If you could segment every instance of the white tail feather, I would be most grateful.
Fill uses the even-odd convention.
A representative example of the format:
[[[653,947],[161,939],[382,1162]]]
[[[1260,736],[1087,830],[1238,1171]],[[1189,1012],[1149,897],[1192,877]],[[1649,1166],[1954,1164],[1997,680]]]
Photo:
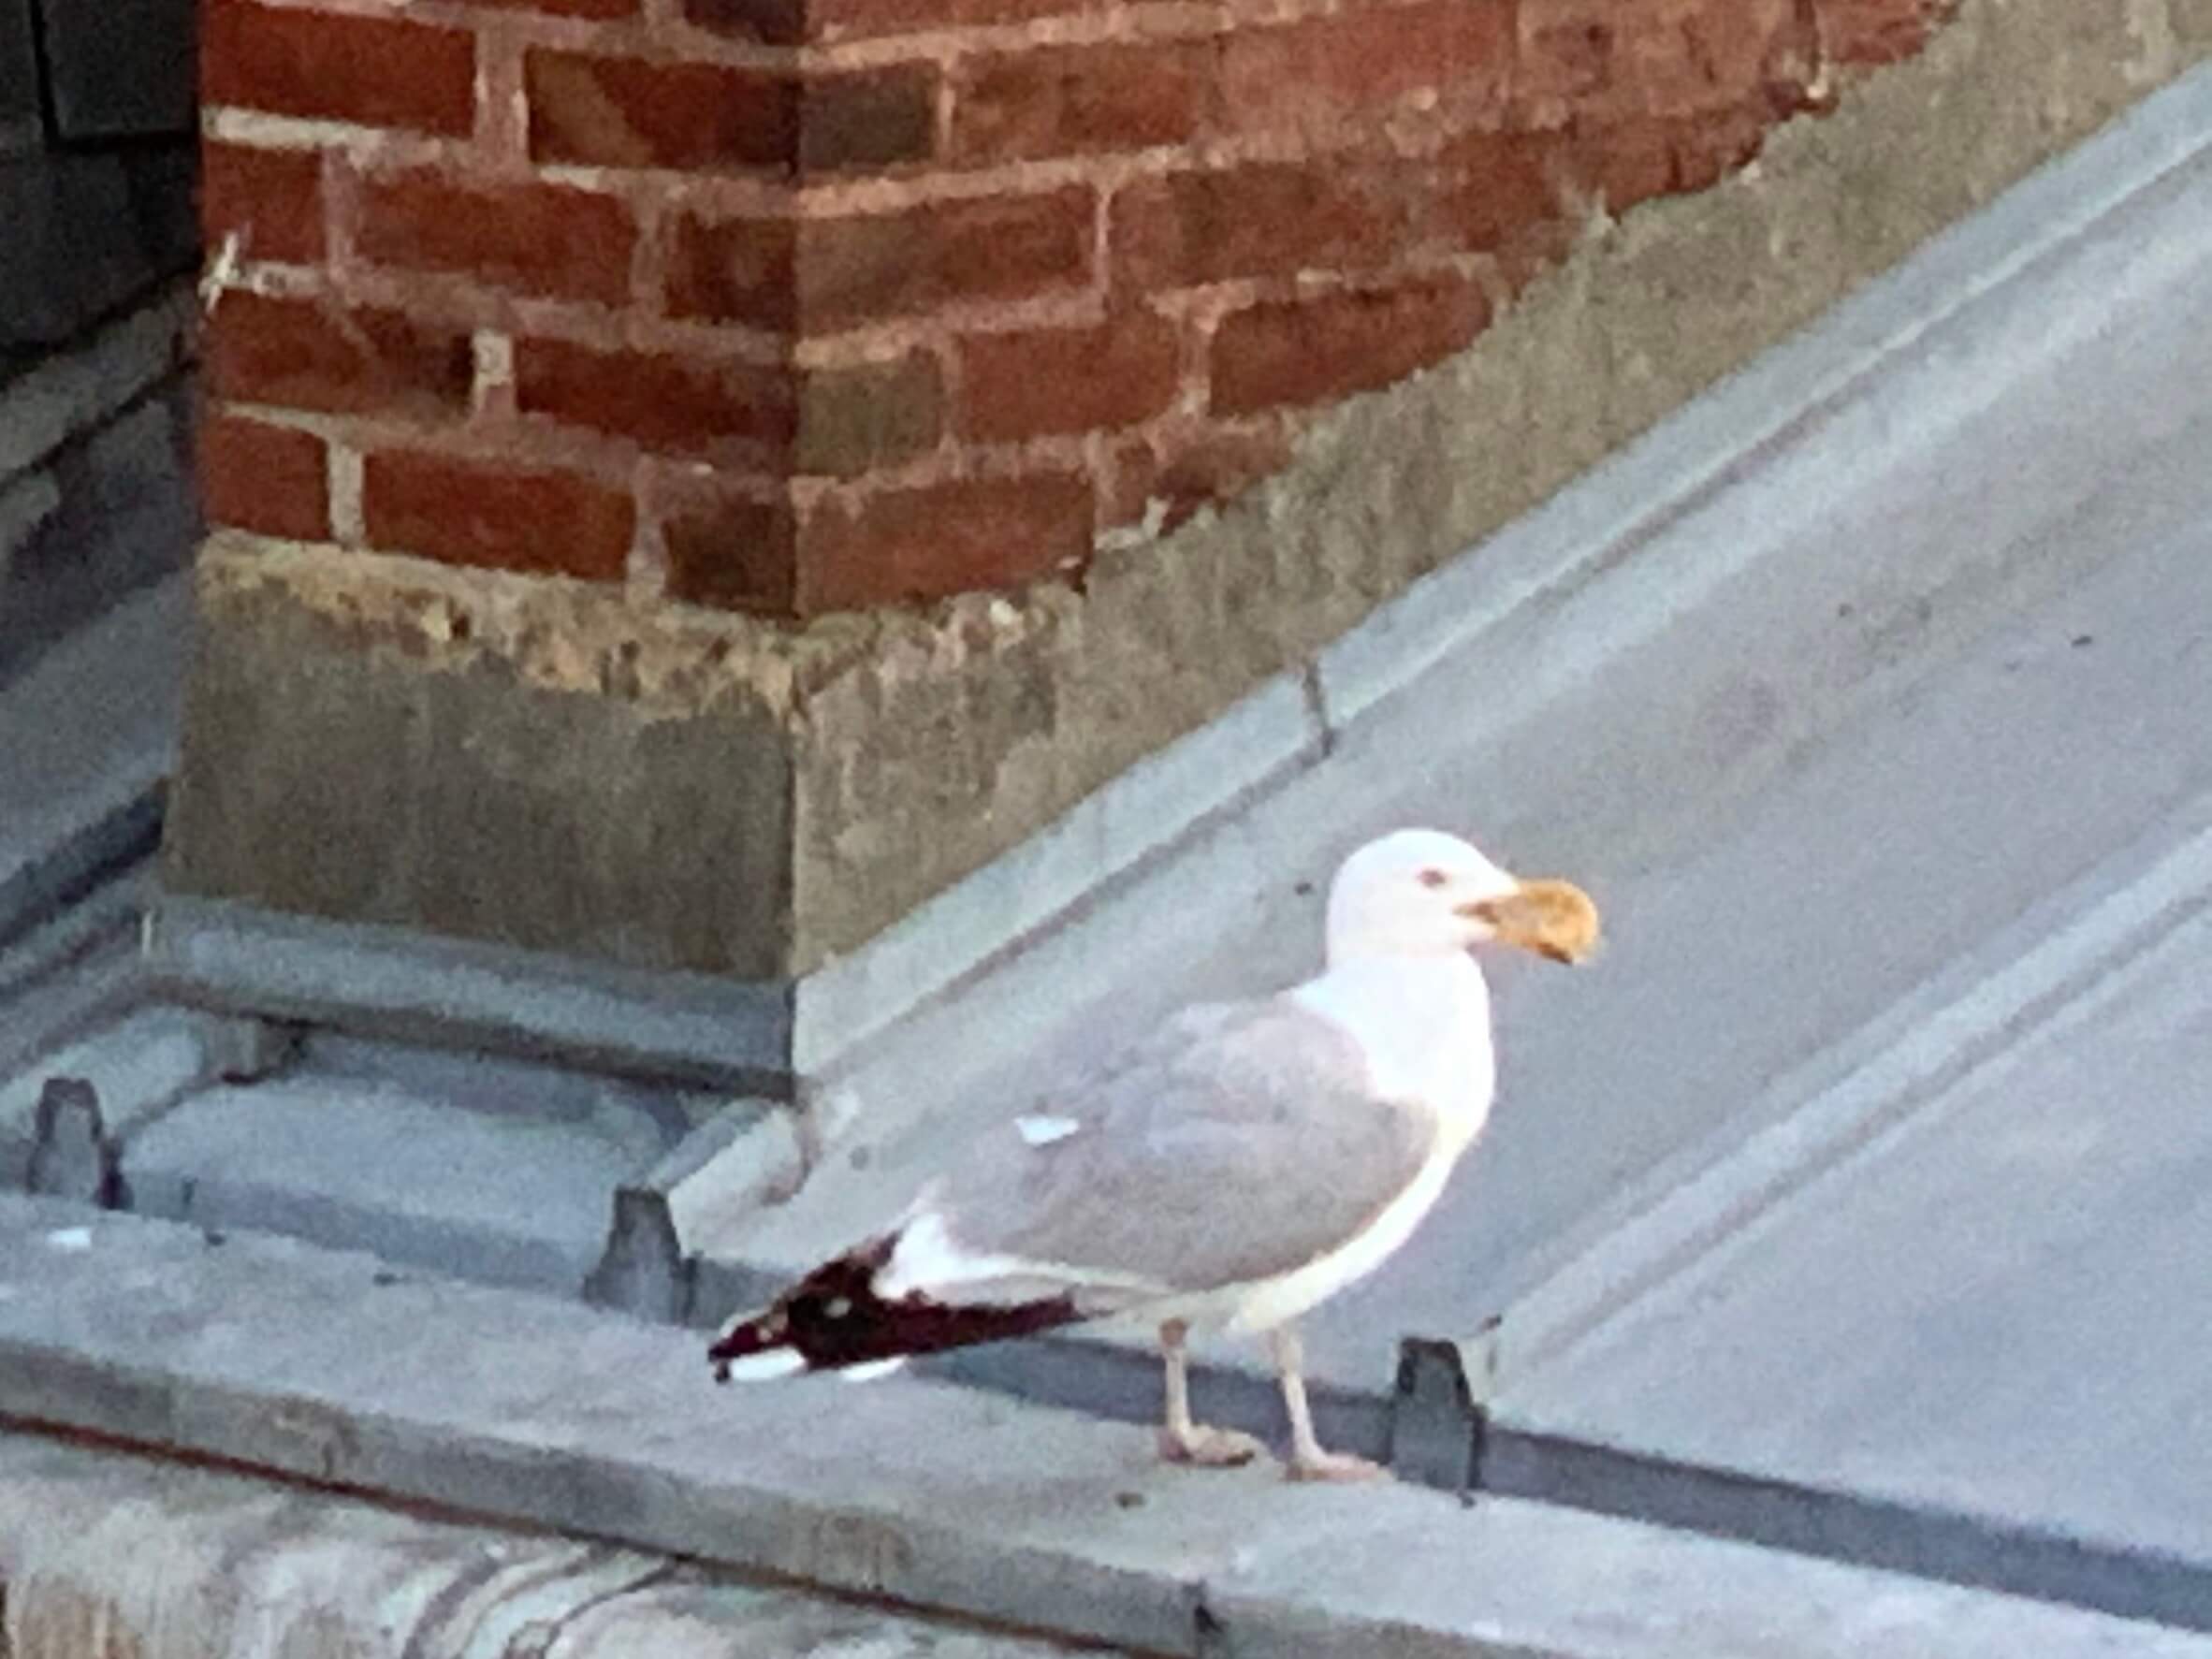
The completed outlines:
[[[1033,1148],[1052,1144],[1080,1131],[1083,1126],[1080,1121],[1069,1117],[1048,1114],[1024,1115],[1015,1119],[1015,1128],[1023,1142]]]
[[[889,1262],[875,1274],[872,1288],[877,1295],[890,1301],[913,1293],[939,1294],[957,1286],[1001,1278],[1020,1271],[1024,1265],[1011,1258],[966,1250],[953,1241],[940,1215],[924,1212],[901,1230]]]
[[[902,1369],[908,1361],[906,1357],[900,1356],[842,1367],[836,1373],[842,1380],[851,1383],[863,1383],[877,1380],[894,1374]]]
[[[726,1380],[749,1381],[769,1381],[791,1375],[807,1370],[807,1361],[797,1350],[786,1346],[736,1357],[721,1362],[720,1375]]]

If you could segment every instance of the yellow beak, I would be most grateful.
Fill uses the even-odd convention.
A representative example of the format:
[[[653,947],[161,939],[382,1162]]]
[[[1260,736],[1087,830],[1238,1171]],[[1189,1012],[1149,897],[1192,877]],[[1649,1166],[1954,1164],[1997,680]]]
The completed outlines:
[[[1600,925],[1596,906],[1581,889],[1565,880],[1543,879],[1521,881],[1513,893],[1495,898],[1477,901],[1463,908],[1461,914],[1489,924],[1497,939],[1561,963],[1573,964],[1588,959],[1599,946]]]

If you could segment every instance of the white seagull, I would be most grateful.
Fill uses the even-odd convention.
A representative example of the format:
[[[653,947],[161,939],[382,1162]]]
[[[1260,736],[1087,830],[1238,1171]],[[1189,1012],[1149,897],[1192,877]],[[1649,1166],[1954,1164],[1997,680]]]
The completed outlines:
[[[1371,1463],[1322,1448],[1311,1425],[1294,1320],[1374,1269],[1407,1241],[1487,1121],[1495,1085],[1489,991],[1470,948],[1495,939],[1564,963],[1583,960],[1598,941],[1595,906],[1570,882],[1515,880],[1466,842],[1440,832],[1406,829],[1367,844],[1343,863],[1328,895],[1325,972],[1267,1000],[1190,1007],[968,1146],[959,1164],[872,1238],[809,1273],[767,1309],[732,1320],[708,1349],[718,1380],[760,1380],[821,1369],[872,1375],[916,1355],[1099,1319],[1156,1327],[1166,1370],[1161,1454],[1171,1462],[1214,1467],[1246,1463],[1263,1449],[1251,1436],[1191,1419],[1185,1344],[1192,1328],[1270,1334],[1289,1420],[1291,1478],[1345,1480],[1380,1474]]]

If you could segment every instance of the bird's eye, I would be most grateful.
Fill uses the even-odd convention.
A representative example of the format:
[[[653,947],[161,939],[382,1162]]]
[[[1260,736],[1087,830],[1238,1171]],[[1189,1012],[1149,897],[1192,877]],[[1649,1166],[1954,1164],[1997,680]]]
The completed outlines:
[[[1419,871],[1418,879],[1423,886],[1433,889],[1442,887],[1448,884],[1449,879],[1447,872],[1439,868],[1428,867]]]

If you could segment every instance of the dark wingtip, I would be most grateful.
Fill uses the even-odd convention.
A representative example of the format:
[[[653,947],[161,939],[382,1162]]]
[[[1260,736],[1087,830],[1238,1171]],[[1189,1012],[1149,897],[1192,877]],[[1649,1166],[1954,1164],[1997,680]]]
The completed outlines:
[[[717,1383],[731,1382],[733,1362],[782,1345],[788,1330],[780,1304],[733,1323],[708,1345],[706,1355]]]
[[[734,1322],[706,1350],[717,1381],[751,1380],[804,1371],[837,1370],[1030,1334],[1083,1317],[1069,1294],[1005,1305],[948,1305],[918,1292],[885,1299],[874,1288],[875,1274],[891,1257],[896,1235],[885,1235],[817,1268],[765,1310]]]

